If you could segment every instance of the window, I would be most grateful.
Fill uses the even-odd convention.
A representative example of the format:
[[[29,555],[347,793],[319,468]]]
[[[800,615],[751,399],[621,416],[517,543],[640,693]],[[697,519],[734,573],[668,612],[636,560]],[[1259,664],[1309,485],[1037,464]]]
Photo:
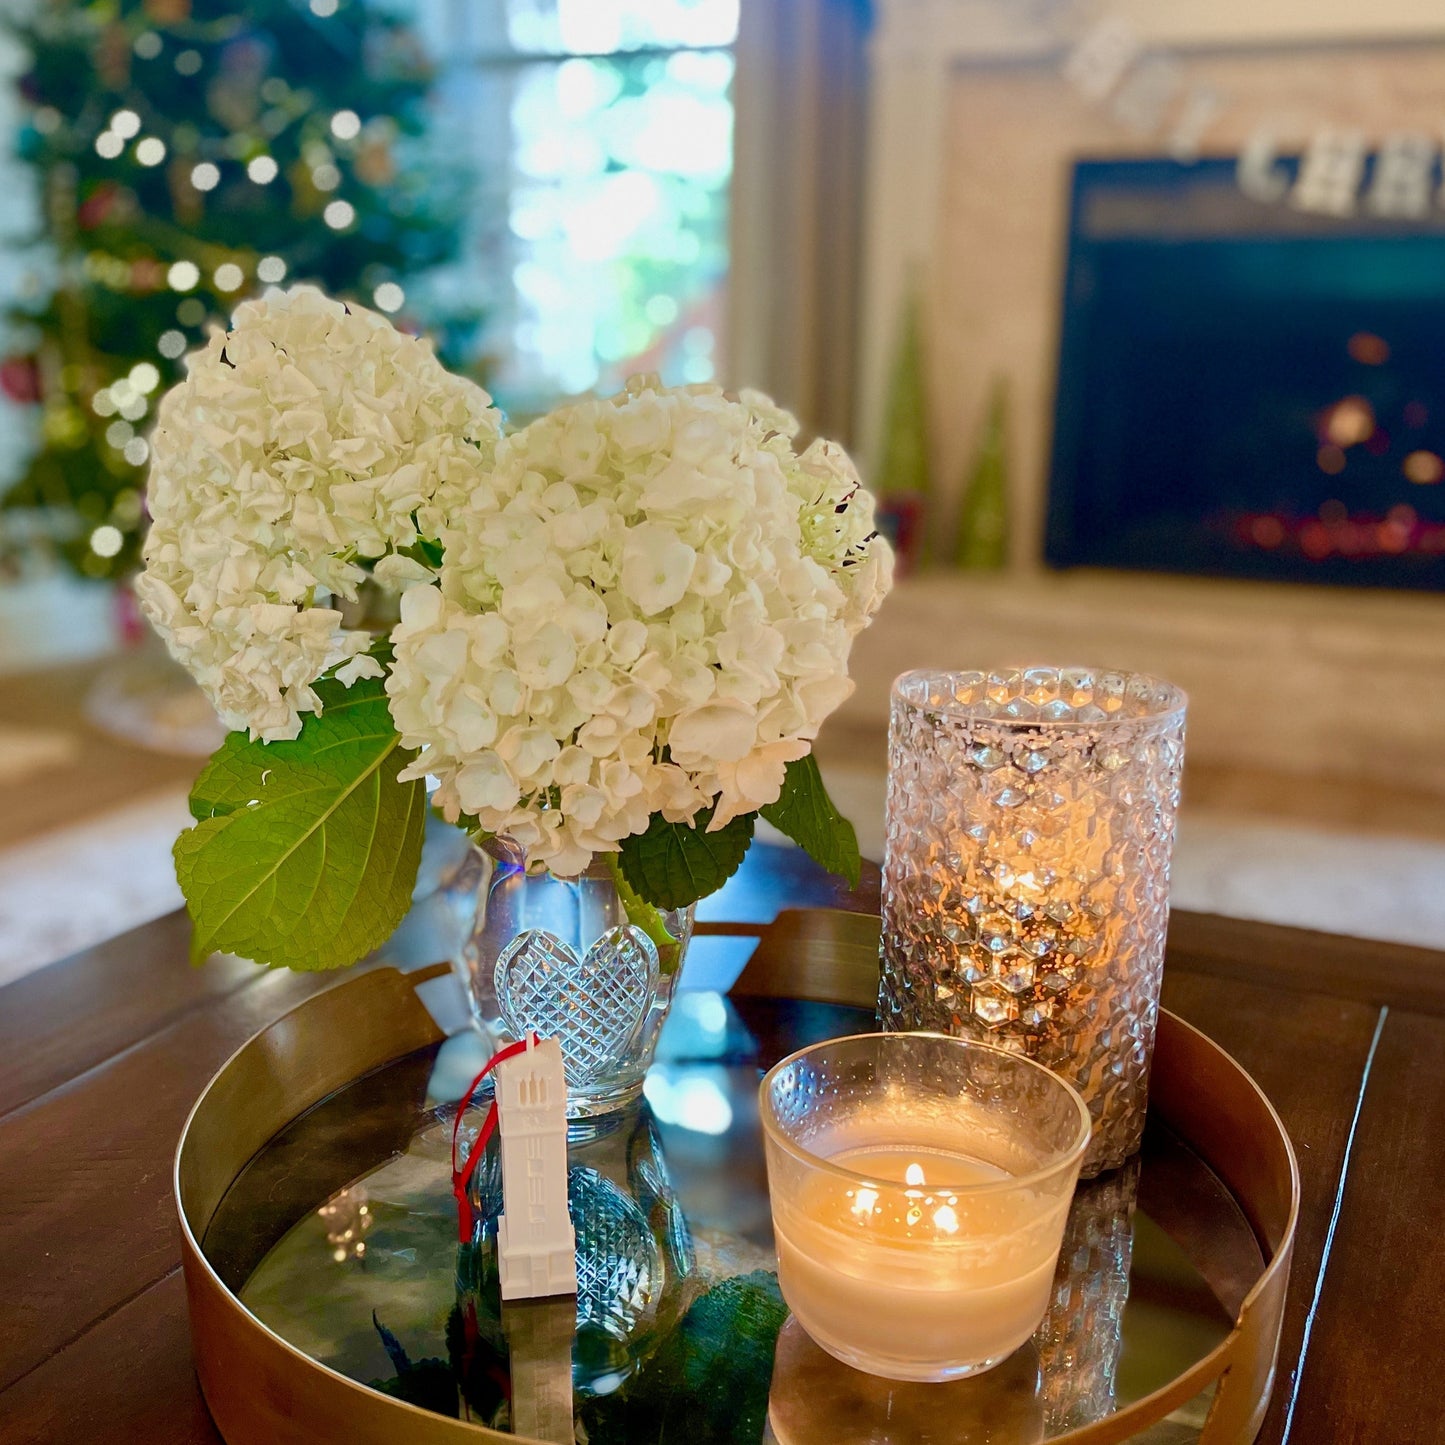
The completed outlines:
[[[551,406],[561,394],[615,390],[632,371],[659,371],[669,383],[710,381],[718,372],[727,254],[728,189],[732,164],[732,79],[739,0],[413,0],[405,7],[439,70],[430,148],[454,168],[466,195],[466,240],[460,258],[412,287],[419,313],[474,318],[471,332],[447,337],[451,350],[474,357],[499,401],[516,417]]]

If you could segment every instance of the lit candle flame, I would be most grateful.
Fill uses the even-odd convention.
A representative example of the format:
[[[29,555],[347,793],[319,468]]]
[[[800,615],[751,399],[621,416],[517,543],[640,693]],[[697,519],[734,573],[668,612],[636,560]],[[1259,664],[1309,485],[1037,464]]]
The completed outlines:
[[[854,1215],[861,1220],[868,1218],[871,1214],[877,1201],[878,1195],[877,1191],[863,1186],[857,1190],[851,1209]]]

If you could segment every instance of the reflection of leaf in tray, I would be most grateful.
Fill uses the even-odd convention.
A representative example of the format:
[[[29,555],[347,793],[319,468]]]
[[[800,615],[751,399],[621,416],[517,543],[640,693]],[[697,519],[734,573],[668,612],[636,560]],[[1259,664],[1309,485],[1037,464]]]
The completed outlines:
[[[373,1324],[397,1373],[391,1380],[370,1380],[371,1388],[415,1406],[453,1418],[457,1416],[457,1388],[451,1365],[446,1361],[436,1358],[425,1359],[413,1363],[398,1338],[381,1323],[373,1312]]]
[[[616,1394],[582,1402],[579,1412],[590,1445],[686,1440],[692,1445],[721,1445],[762,1440],[777,1335],[787,1315],[774,1274],[760,1271],[723,1281],[696,1299],[676,1329],[664,1338],[636,1376]]]

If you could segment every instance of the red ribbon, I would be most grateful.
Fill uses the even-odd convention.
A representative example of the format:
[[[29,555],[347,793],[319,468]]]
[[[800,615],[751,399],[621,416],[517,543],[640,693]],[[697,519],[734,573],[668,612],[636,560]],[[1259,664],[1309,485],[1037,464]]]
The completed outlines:
[[[480,1130],[463,1166],[459,1170],[456,1160],[456,1150],[461,1122],[476,1092],[486,1077],[496,1066],[524,1052],[539,1041],[536,1033],[530,1033],[527,1037],[505,1047],[496,1053],[474,1079],[460,1102],[454,1121],[451,1149],[453,1191],[458,1207],[459,1240],[463,1243],[471,1242],[476,1218],[469,1198],[468,1185],[497,1125],[497,1104],[494,1096]]]

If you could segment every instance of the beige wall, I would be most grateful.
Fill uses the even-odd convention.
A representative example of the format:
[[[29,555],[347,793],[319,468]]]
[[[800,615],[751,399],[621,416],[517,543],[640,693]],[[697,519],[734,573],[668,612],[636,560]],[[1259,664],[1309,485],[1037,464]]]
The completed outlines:
[[[1050,60],[997,65],[958,63],[949,74],[941,151],[941,183],[927,312],[932,321],[930,375],[940,489],[956,492],[978,439],[989,378],[999,371],[1010,379],[1013,402],[1011,447],[1014,563],[1026,567],[1038,559],[1049,439],[1069,167],[1074,157],[1160,153],[1159,141],[1140,141],[1100,106],[1081,97]],[[1187,83],[1213,86],[1227,101],[1207,134],[1206,151],[1235,153],[1258,127],[1271,125],[1287,150],[1327,124],[1361,127],[1371,138],[1405,127],[1445,138],[1445,41],[1371,46],[1252,49],[1179,53]],[[1269,13],[1281,7],[1261,3],[1252,9]]]
[[[1393,39],[1445,34],[1445,14],[1439,0],[1092,0],[1039,0],[1032,5],[1019,0],[879,0],[886,24],[896,20],[899,29],[927,29],[929,44],[945,43],[955,58],[1016,54],[1057,44],[1059,34],[1103,14],[1124,21],[1148,43],[1173,47],[1226,46],[1316,42],[1378,42]]]

